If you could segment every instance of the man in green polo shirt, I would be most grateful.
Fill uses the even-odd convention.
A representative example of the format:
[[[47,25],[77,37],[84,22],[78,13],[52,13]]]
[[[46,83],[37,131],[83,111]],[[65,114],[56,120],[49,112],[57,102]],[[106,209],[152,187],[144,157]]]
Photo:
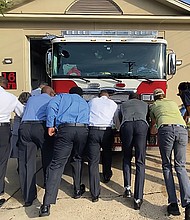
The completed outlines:
[[[186,147],[188,143],[188,135],[185,122],[182,117],[178,107],[176,103],[171,100],[166,99],[164,91],[161,89],[156,89],[154,92],[154,102],[150,109],[150,116],[152,120],[151,125],[151,133],[153,133],[156,124],[158,131],[158,136],[159,146],[162,162],[162,167],[166,188],[168,195],[168,204],[167,210],[169,215],[180,215],[174,180],[172,169],[171,156],[172,158],[172,151],[174,151],[174,167],[177,174],[180,190],[181,203],[185,210],[185,220],[190,220],[190,183],[188,175],[185,167],[186,159]]]

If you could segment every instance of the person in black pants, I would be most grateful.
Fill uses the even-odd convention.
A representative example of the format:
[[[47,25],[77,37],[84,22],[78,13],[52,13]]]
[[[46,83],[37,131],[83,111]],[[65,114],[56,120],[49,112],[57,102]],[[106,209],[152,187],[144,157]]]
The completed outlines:
[[[103,175],[103,179],[104,183],[108,183],[112,176],[111,164],[112,162],[112,149],[114,137],[114,132],[112,128],[113,124],[113,118],[115,113],[117,109],[117,105],[114,101],[110,99],[108,92],[105,90],[101,90],[99,97],[94,98],[89,102],[90,112],[89,133],[87,145],[86,149],[88,162],[89,172],[90,191],[92,198],[92,202],[96,202],[99,200],[100,190],[100,179],[99,170],[100,152],[101,147],[102,149],[102,159]]]
[[[38,149],[41,149],[42,157],[42,165],[44,173],[44,185],[46,182],[46,169],[50,162],[52,157],[52,153],[53,137],[49,137],[47,130],[45,120],[46,122],[46,109],[49,102],[53,97],[55,93],[51,87],[45,86],[42,90],[42,94],[37,96],[33,96],[28,99],[19,129],[18,134],[18,144],[19,166],[19,174],[21,189],[25,204],[24,203],[24,207],[31,206],[33,202],[37,196],[36,181],[36,154]]]
[[[120,132],[122,145],[123,155],[123,165],[124,185],[125,191],[123,196],[129,198],[132,196],[131,187],[131,165],[133,146],[135,150],[135,163],[136,167],[134,197],[134,209],[139,210],[143,201],[143,194],[145,175],[145,165],[146,147],[148,127],[147,119],[148,111],[148,104],[143,101],[139,100],[138,94],[132,92],[129,96],[129,100],[121,104],[120,112],[122,121],[121,123]]]
[[[110,169],[111,165],[111,160],[112,154],[111,150],[108,149],[109,145],[111,147],[113,144],[114,133],[112,128],[110,127],[100,127],[96,126],[92,127],[93,126],[89,127],[89,133],[87,147],[87,154],[89,170],[89,176],[90,190],[92,198],[92,202],[96,202],[99,200],[100,190],[100,177],[99,172],[100,152],[101,154],[100,148],[102,147],[104,154],[108,153],[107,156],[110,162],[109,162],[108,166]],[[111,171],[109,178],[111,178],[112,174],[112,172]]]
[[[5,90],[6,89],[8,85],[8,81],[2,76],[0,76],[0,104],[1,102],[0,109],[0,194],[1,196],[4,192],[5,184],[5,178],[7,166],[7,163],[10,155],[11,147],[10,142],[11,132],[11,128],[10,123],[11,113],[14,112],[19,116],[21,116],[23,112],[23,106],[20,102],[17,97],[10,93]],[[4,198],[0,198],[0,207],[4,204],[6,200]]]
[[[43,203],[40,208],[39,217],[50,215],[50,204],[55,204],[62,175],[69,157],[71,157],[70,163],[72,167],[74,191],[74,198],[79,199],[84,192],[84,187],[81,183],[82,159],[84,150],[86,143],[88,134],[89,114],[89,108],[87,102],[81,97],[83,90],[79,87],[74,87],[70,89],[69,94],[60,94],[55,97],[49,104],[47,110],[47,121],[46,125],[48,128],[48,132],[51,137],[55,134],[57,127],[57,133],[55,139],[55,143],[53,147],[53,158],[51,163],[47,171],[47,179],[44,198],[43,199]]]

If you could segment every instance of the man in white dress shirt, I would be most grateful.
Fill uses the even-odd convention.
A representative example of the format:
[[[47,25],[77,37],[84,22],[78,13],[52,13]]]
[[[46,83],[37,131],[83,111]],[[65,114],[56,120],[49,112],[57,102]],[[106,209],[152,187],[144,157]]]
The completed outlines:
[[[17,97],[9,92],[5,91],[5,88],[7,88],[8,82],[3,76],[0,76],[0,195],[4,194],[5,180],[4,182],[5,179],[7,164],[10,153],[11,148],[10,141],[11,132],[10,123],[11,113],[14,112],[19,116],[21,116],[23,112],[23,105],[19,102]],[[0,200],[0,208],[6,200],[2,197]]]
[[[89,103],[90,110],[89,129],[89,133],[87,147],[87,153],[89,170],[89,174],[90,190],[92,198],[92,202],[97,202],[100,192],[100,181],[99,168],[100,152],[100,148],[102,148],[102,157],[103,177],[105,183],[109,182],[112,175],[111,165],[112,161],[112,149],[114,137],[112,126],[113,124],[113,118],[115,113],[117,109],[117,105],[114,101],[109,98],[109,93],[105,90],[100,91],[100,97],[93,98]]]

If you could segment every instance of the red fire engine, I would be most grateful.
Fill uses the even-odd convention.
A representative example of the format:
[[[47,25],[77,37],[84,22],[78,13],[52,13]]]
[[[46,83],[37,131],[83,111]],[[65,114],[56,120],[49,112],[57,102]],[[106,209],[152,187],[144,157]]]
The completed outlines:
[[[150,103],[153,101],[153,91],[157,88],[162,88],[166,93],[168,75],[174,75],[176,71],[176,55],[172,50],[168,50],[166,40],[158,37],[158,31],[140,31],[136,30],[128,31],[71,31],[62,31],[62,36],[52,36],[51,42],[53,47],[48,50],[46,58],[47,68],[47,73],[51,78],[52,86],[57,93],[68,92],[71,87],[76,86],[83,88],[84,94],[84,98],[88,100],[97,95],[100,90],[106,89],[112,93],[112,99],[119,104],[128,99],[129,92],[136,92],[140,95],[141,99]],[[115,140],[115,150],[120,150],[120,140],[117,134]],[[155,136],[147,143],[151,145],[155,144]]]

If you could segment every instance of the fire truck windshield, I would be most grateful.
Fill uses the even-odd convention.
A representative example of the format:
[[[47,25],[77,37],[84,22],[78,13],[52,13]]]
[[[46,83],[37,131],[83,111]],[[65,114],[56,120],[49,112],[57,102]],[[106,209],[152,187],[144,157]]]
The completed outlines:
[[[88,78],[113,78],[122,79],[129,78],[162,79],[166,79],[166,45],[161,43],[147,43],[129,42],[131,43],[111,42],[106,43],[104,42],[76,42],[60,43],[53,43],[53,52],[52,75],[53,78],[59,77],[78,76]]]

